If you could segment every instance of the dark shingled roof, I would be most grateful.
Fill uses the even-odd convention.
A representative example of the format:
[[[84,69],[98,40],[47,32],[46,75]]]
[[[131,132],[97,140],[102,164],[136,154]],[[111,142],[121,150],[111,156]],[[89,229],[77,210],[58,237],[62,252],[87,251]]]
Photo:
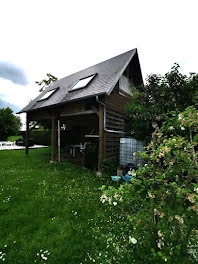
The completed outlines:
[[[121,76],[126,68],[129,64],[134,56],[137,55],[137,49],[132,50],[127,52],[95,65],[83,70],[61,79],[54,82],[44,91],[19,112],[19,113],[32,111],[41,108],[49,107],[50,106],[65,103],[71,101],[78,100],[83,98],[92,97],[97,95],[110,94]],[[87,77],[92,75],[96,74],[92,81],[84,88],[68,92],[79,80]],[[39,101],[44,95],[44,94],[53,89],[57,88],[58,87],[60,88],[51,96],[47,100]],[[139,62],[140,61],[136,62],[136,67],[139,67],[139,75],[141,75],[141,71],[139,66]]]

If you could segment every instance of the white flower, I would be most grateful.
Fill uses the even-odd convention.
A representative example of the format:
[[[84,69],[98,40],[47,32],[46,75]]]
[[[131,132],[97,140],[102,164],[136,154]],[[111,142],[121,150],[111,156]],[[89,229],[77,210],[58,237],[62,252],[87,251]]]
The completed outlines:
[[[195,197],[197,195],[193,194],[189,194],[191,193],[187,194],[187,198],[191,203],[195,203],[196,202]]]
[[[170,125],[169,130],[173,130],[174,128],[175,127],[171,126]]]
[[[151,194],[153,193],[148,192],[148,194],[149,198],[153,198],[151,199],[155,198],[155,195]]]
[[[178,117],[179,120],[181,120],[183,116],[182,114],[179,114]]]
[[[44,260],[45,260],[49,259],[43,254],[41,254],[41,258]]]
[[[177,219],[180,224],[184,224],[184,221],[182,217],[178,215],[175,215],[175,219]]]
[[[132,243],[135,244],[137,243],[137,240],[134,238],[132,238]]]
[[[137,240],[136,239],[131,237],[130,235],[129,237],[129,244],[132,243],[132,244],[136,244],[137,242]]]
[[[103,203],[104,203],[103,200],[108,201],[108,198],[105,193],[103,193],[100,198],[100,199],[102,202]]]
[[[116,206],[117,204],[117,202],[113,202],[113,205]]]
[[[158,211],[155,207],[154,209],[154,215],[157,215],[158,213]]]
[[[184,129],[186,128],[181,126],[181,130],[186,130]]]
[[[194,190],[197,194],[198,192],[198,188],[194,188]]]
[[[161,245],[158,241],[157,245],[159,249],[160,248],[161,250]]]
[[[161,237],[163,237],[163,232],[162,234],[161,230],[158,231],[158,236]]]
[[[164,243],[160,238],[157,244],[158,248],[162,249],[162,246],[164,246]]]
[[[129,171],[128,170],[128,175],[132,176],[133,177],[137,176],[136,175],[136,173],[134,169]]]

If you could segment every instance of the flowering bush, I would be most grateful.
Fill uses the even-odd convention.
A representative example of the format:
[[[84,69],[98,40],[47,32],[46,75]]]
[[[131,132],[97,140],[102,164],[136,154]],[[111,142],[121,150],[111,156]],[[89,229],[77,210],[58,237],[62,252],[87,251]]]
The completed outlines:
[[[152,141],[141,155],[147,163],[145,167],[140,167],[136,172],[138,178],[134,178],[132,184],[127,184],[121,185],[118,189],[111,187],[107,188],[102,186],[103,193],[101,197],[101,203],[107,202],[111,206],[116,204],[115,208],[120,208],[119,213],[127,217],[130,225],[126,225],[126,229],[131,246],[127,252],[132,256],[131,263],[198,263],[198,254],[196,249],[198,245],[198,230],[197,226],[198,212],[198,184],[197,180],[198,176],[197,151],[198,111],[191,106],[181,113],[172,113],[163,124],[161,129],[153,133]]]
[[[135,169],[131,169],[128,171],[128,175],[134,177],[136,177],[136,173]]]

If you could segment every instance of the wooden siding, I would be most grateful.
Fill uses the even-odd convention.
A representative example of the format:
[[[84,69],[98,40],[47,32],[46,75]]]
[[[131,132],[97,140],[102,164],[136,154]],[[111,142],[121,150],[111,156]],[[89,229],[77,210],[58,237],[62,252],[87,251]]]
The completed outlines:
[[[106,131],[106,145],[105,154],[105,158],[117,157],[117,158],[119,157],[120,143],[120,138],[123,137],[123,134],[119,134],[107,133]]]
[[[105,147],[106,145],[105,154],[105,158],[110,158],[114,156],[117,157],[119,157],[120,142],[120,138],[123,137],[123,134],[113,133],[106,132],[105,139]],[[107,108],[106,117],[106,128],[111,130],[120,131],[124,131],[124,114],[121,113]]]
[[[63,106],[62,105],[62,109],[61,114],[72,114],[81,112],[85,111],[85,101],[83,100],[84,101],[72,102],[68,103]]]
[[[124,131],[125,123],[126,110],[125,109],[126,104],[130,101],[130,98],[119,94],[119,89],[118,84],[111,95],[105,98],[105,103],[107,108],[106,111],[106,128],[110,130],[121,131],[125,132]],[[124,135],[123,133],[113,133],[105,132],[105,158],[110,158],[115,157],[119,158],[120,144],[120,138],[125,136]]]

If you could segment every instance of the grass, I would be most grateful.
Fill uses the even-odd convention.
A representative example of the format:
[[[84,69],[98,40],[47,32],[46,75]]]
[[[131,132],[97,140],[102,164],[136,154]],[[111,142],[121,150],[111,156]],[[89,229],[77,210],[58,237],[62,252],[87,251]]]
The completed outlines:
[[[97,178],[95,174],[84,169],[75,166],[69,163],[63,163],[57,164],[49,163],[50,157],[49,149],[41,149],[37,150],[30,150],[30,155],[26,158],[23,151],[0,151],[0,158],[1,165],[0,170],[0,251],[0,262],[5,257],[5,263],[9,263],[13,264],[18,263],[26,264],[33,263],[67,263],[92,263],[88,256],[88,252],[98,250],[104,245],[98,240],[94,238],[93,223],[97,221],[101,223],[108,218],[109,212],[105,211],[99,200],[100,194],[99,187],[107,181],[103,178]],[[2,253],[7,253],[1,257]],[[47,260],[41,258],[47,257]]]

